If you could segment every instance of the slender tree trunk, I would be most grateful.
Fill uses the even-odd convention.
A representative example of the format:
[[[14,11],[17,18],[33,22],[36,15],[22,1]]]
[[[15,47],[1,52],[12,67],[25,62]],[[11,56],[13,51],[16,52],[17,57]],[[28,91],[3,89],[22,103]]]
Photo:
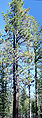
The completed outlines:
[[[38,103],[38,88],[37,75],[37,67],[36,54],[36,50],[35,52],[35,90],[36,102],[36,118],[39,118],[39,114]]]
[[[24,113],[24,118],[25,118],[25,111]]]
[[[18,51],[17,50],[17,46],[16,48],[16,118],[18,118],[18,107],[19,103],[18,105],[19,97],[19,81],[18,68],[18,62],[17,58],[18,54],[17,56]],[[18,44],[18,40],[16,38],[16,44]]]
[[[33,118],[35,118],[35,113],[33,113]]]
[[[5,113],[4,102],[4,96],[5,98],[4,93],[4,76],[3,65],[3,60],[2,62],[2,78],[1,76],[2,82],[2,118],[4,118]]]
[[[38,114],[38,118],[39,118],[39,106],[38,95],[38,81],[37,83],[37,102]]]
[[[2,98],[2,118],[4,118],[4,83],[2,79],[2,95],[3,93]]]
[[[13,118],[16,118],[16,82],[15,69],[15,53],[14,51],[14,55],[13,66]],[[15,51],[15,36],[13,32],[13,47]]]
[[[16,88],[16,118],[18,118],[18,106],[19,94],[19,88],[18,90],[19,86],[18,88],[19,80],[19,76],[17,75],[16,85],[17,83]]]
[[[29,118],[31,118],[31,102],[30,91],[30,84],[29,86]]]

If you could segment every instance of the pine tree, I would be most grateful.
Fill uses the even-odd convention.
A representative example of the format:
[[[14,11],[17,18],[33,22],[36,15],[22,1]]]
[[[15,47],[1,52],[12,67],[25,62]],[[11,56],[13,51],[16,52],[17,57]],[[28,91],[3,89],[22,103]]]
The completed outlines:
[[[42,91],[41,93],[42,89],[42,73],[41,75],[42,71],[42,34],[41,37],[39,50],[40,56],[41,57],[38,61],[37,68],[38,66],[38,75],[39,79],[38,83],[38,87],[39,99],[39,113],[41,118],[42,116]],[[42,33],[42,29],[40,29],[41,35]]]
[[[39,108],[38,95],[38,70],[37,72],[38,66],[37,65],[40,58],[41,60],[41,56],[39,52],[40,50],[40,46],[41,34],[39,30],[39,25],[36,20],[34,23],[34,29],[32,30],[33,38],[33,44],[35,56],[34,60],[35,68],[35,97],[36,103],[35,101],[36,105],[36,118],[39,118]]]
[[[13,118],[18,118],[18,99],[19,85],[18,86],[19,81],[18,68],[18,63],[17,59],[18,53],[18,42],[20,38],[21,40],[21,36],[23,39],[24,36],[22,32],[23,32],[24,19],[25,20],[26,19],[26,15],[29,10],[28,8],[27,10],[23,9],[24,0],[22,3],[22,0],[18,1],[20,0],[15,0],[17,1],[13,0],[11,1],[13,2],[9,3],[10,7],[10,11],[7,10],[7,14],[4,14],[2,11],[2,13],[4,17],[5,23],[6,21],[5,30],[9,37],[8,36],[8,40],[14,39],[12,40],[13,42],[12,41],[13,49],[12,47],[13,51]]]
[[[2,62],[2,66],[0,63],[0,86],[1,84],[0,89],[0,103],[1,101],[0,106],[0,116],[2,116],[2,118],[6,118],[4,117],[7,116],[7,102],[8,104],[7,97],[7,81],[3,78],[5,78],[5,74],[4,70],[3,61]]]

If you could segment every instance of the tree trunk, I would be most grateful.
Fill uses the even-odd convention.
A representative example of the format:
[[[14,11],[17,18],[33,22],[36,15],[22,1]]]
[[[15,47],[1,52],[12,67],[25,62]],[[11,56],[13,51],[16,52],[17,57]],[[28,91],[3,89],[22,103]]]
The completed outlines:
[[[15,45],[15,41],[17,45],[18,42],[16,38],[16,42],[15,40],[15,36],[13,32],[13,37],[14,41],[13,42],[13,47],[15,51],[15,49],[16,47],[16,54],[15,53],[14,51],[14,54],[13,67],[13,118],[18,118],[18,105],[19,93],[19,79],[18,70],[18,66],[17,53],[17,47]],[[15,59],[15,54],[16,56],[16,57]],[[16,62],[16,66],[15,64]]]
[[[17,76],[16,80],[17,78],[16,83],[16,118],[18,118],[18,105],[19,93],[19,88],[18,90],[19,86],[18,88],[19,84],[18,86],[19,82],[19,76],[17,74]]]
[[[14,55],[13,66],[13,118],[16,118],[16,82],[15,69],[15,53],[14,51]],[[13,38],[14,42],[13,40],[13,47],[15,51],[15,36],[13,32]]]
[[[5,98],[4,93],[4,76],[3,65],[3,60],[2,63],[2,78],[1,76],[2,84],[2,92],[1,90],[2,94],[2,99],[1,97],[2,101],[2,118],[4,118],[5,112],[4,104],[5,106],[4,101],[4,96]]]
[[[35,118],[35,113],[33,113],[33,118]]]
[[[18,64],[17,55],[18,51],[17,50],[17,46],[16,48],[16,118],[18,118],[18,107],[19,103],[18,105],[19,97],[19,81],[18,68]],[[18,40],[16,38],[16,44],[18,44]]]
[[[4,111],[5,113],[4,104],[4,83],[2,79],[2,95],[3,93],[2,98],[2,118],[4,118]]]
[[[36,104],[36,118],[39,118],[39,114],[38,103],[38,88],[37,75],[37,67],[36,54],[36,50],[35,52],[35,94],[36,98],[35,96],[36,102],[35,100]]]
[[[30,91],[30,84],[29,86],[29,118],[31,118],[31,102]]]

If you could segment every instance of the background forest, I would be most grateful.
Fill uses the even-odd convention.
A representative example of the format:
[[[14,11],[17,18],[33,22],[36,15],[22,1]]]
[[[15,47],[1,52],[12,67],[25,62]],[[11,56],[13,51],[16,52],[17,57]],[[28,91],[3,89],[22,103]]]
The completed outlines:
[[[29,15],[30,8],[27,8],[27,9],[23,7],[24,3],[24,1],[20,0],[12,0],[10,4],[9,2],[9,9],[5,15],[3,11],[2,13],[3,17],[3,23],[5,20],[5,25],[4,29],[0,31],[0,118],[42,118],[42,27],[39,22],[38,24],[36,17],[35,19],[32,15]]]

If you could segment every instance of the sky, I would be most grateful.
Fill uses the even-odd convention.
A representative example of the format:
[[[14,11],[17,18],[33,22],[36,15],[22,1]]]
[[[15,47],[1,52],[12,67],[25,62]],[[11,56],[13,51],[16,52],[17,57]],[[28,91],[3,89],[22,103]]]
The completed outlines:
[[[25,5],[25,9],[26,8],[30,7],[31,8],[29,13],[31,13],[29,14],[33,16],[37,19],[38,23],[39,21],[41,26],[42,24],[42,0],[24,0],[25,2],[24,7]]]
[[[23,0],[25,1],[24,6],[24,8],[29,8],[30,7],[31,8],[29,14],[35,17],[40,24],[41,26],[42,24],[42,0]],[[12,1],[10,0],[0,0],[0,29],[4,29],[5,21],[4,23],[3,17],[1,13],[3,11],[5,14],[8,8],[9,9],[8,3]]]

